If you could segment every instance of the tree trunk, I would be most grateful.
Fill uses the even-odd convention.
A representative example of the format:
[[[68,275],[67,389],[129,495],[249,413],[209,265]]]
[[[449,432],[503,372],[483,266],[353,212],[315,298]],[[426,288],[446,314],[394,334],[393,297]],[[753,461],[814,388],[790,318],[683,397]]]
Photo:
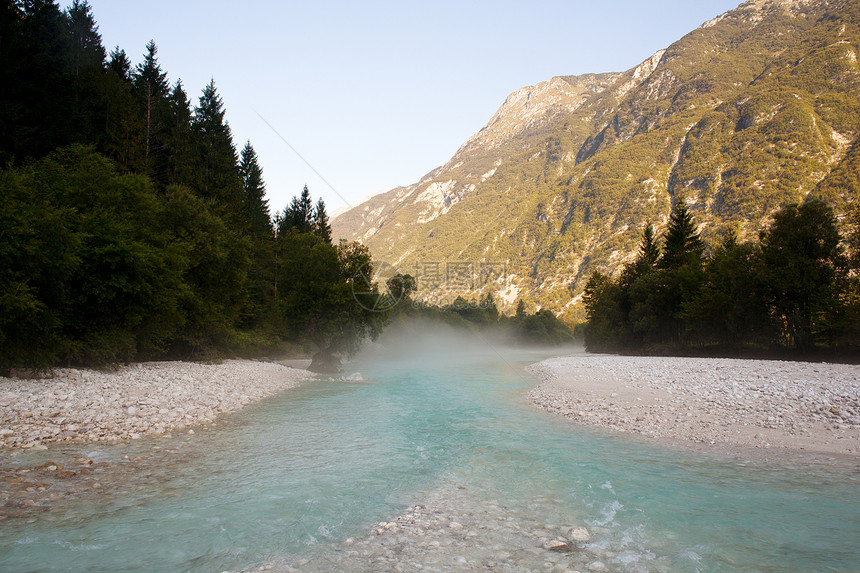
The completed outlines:
[[[330,374],[338,373],[342,371],[342,366],[340,360],[330,347],[321,350],[314,354],[308,370],[312,372]]]

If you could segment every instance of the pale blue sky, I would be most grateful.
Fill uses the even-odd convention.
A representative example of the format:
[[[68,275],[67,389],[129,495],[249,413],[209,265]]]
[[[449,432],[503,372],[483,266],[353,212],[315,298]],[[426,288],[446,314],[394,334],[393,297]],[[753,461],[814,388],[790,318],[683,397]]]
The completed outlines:
[[[322,196],[331,213],[347,201],[354,205],[369,194],[416,182],[421,176],[447,161],[466,139],[481,128],[512,91],[559,75],[628,70],[707,20],[735,7],[738,0],[481,1],[286,1],[149,0],[142,2],[90,0],[107,51],[119,44],[136,65],[141,59],[150,38],[157,43],[159,61],[172,83],[181,78],[193,104],[212,77],[225,103],[237,149],[249,139],[261,159],[271,210],[281,210],[306,182],[314,198]],[[329,184],[325,183],[266,125],[267,121]]]

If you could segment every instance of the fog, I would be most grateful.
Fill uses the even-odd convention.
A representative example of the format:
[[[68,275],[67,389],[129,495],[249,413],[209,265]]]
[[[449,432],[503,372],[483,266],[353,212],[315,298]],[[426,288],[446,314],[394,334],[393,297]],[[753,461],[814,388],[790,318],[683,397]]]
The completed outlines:
[[[452,326],[441,322],[418,318],[403,319],[387,327],[376,341],[367,343],[353,361],[358,362],[398,359],[419,362],[434,360],[454,363],[472,357],[496,356],[504,361],[513,357],[523,357],[534,356],[536,361],[549,356],[557,356],[584,353],[583,344],[538,345],[517,343],[499,329],[468,329]]]

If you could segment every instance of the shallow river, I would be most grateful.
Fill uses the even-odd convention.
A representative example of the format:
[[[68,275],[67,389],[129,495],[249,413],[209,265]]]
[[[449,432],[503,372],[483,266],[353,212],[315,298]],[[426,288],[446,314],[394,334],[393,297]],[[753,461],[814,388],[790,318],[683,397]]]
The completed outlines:
[[[194,440],[194,455],[171,460],[163,478],[90,503],[70,504],[33,520],[10,519],[0,523],[0,571],[232,571],[256,568],[315,570],[496,570],[727,571],[860,571],[860,474],[823,467],[775,467],[677,452],[584,429],[542,413],[527,403],[524,392],[535,382],[521,368],[544,357],[538,353],[498,349],[481,343],[469,348],[454,340],[435,345],[425,342],[419,358],[404,348],[375,348],[347,367],[363,380],[337,381],[325,377],[254,405],[185,440]],[[407,513],[418,503],[425,509],[420,534],[409,541],[372,533],[377,524]],[[575,525],[588,527],[592,538],[563,553],[542,548],[546,537]],[[126,447],[90,445],[86,455],[116,463],[132,448],[150,448],[151,442],[140,440]]]

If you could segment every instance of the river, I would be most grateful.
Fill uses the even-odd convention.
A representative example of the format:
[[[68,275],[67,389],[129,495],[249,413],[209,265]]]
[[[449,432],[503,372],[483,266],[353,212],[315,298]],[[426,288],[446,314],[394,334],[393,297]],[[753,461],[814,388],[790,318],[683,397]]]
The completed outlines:
[[[502,349],[481,341],[425,339],[414,344],[375,346],[348,365],[347,381],[323,376],[303,387],[266,399],[220,421],[216,428],[183,438],[195,455],[175,457],[163,467],[162,477],[91,503],[69,504],[32,520],[10,519],[0,523],[0,571],[235,571],[268,567],[274,570],[310,570],[695,571],[860,571],[860,474],[821,466],[768,465],[675,451],[572,425],[528,405],[524,394],[535,382],[522,369],[549,354],[519,349]],[[547,551],[545,541],[572,526],[586,526],[591,538],[564,551]],[[89,445],[86,455],[114,463],[134,448],[151,448],[153,442],[139,440],[124,447]],[[378,536],[373,530],[399,516],[411,525]]]

